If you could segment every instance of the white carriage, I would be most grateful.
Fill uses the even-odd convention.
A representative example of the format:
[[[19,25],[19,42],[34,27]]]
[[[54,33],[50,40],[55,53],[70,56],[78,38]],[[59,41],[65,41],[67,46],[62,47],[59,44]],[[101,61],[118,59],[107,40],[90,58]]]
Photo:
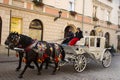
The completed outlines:
[[[111,57],[112,59],[111,54],[108,49],[109,48],[105,48],[105,39],[104,37],[96,36],[86,36],[79,41],[73,46],[63,45],[66,55],[65,60],[66,58],[67,62],[73,62],[74,64],[74,68],[77,72],[81,72],[85,69],[89,59],[92,59],[96,61],[97,62],[101,62],[104,68],[105,67],[109,67],[111,63]]]

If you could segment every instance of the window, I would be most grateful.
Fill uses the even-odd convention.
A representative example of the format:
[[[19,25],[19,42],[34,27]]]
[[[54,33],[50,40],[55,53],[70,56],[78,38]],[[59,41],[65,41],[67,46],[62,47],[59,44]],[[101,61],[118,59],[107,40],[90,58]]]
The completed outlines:
[[[41,26],[42,23],[38,20],[37,19],[33,20],[30,24],[30,28],[35,29],[42,29],[42,24]]]
[[[1,45],[1,41],[2,29],[2,20],[0,15],[0,43]]]
[[[100,38],[97,38],[96,47],[100,47]]]
[[[102,7],[101,9],[101,19],[104,20],[104,15],[105,17],[104,13],[105,15],[104,11],[105,11]]]
[[[118,17],[118,25],[120,25],[120,17]]]
[[[12,17],[11,20],[11,25],[10,32],[15,32],[22,33],[22,18]]]
[[[93,17],[96,17],[97,11],[97,6],[93,6]]]
[[[69,3],[69,9],[70,11],[74,11],[75,9],[75,7],[74,0],[70,0]]]
[[[106,20],[109,21],[110,21],[110,11],[107,11],[107,13]]]
[[[106,41],[105,42],[105,47],[108,48],[109,47],[110,35],[107,31],[105,34]]]
[[[29,36],[33,38],[33,39],[42,40],[43,38],[43,26],[42,22],[38,19],[35,19],[31,21],[29,28]]]
[[[107,0],[110,2],[112,2],[112,0]]]
[[[99,36],[103,36],[103,32],[101,31],[99,31],[98,34]]]
[[[94,47],[95,43],[94,45],[95,39],[96,38],[90,38],[90,46],[93,47]]]
[[[85,38],[85,46],[89,47],[89,38]]]
[[[55,0],[59,2],[61,0]]]

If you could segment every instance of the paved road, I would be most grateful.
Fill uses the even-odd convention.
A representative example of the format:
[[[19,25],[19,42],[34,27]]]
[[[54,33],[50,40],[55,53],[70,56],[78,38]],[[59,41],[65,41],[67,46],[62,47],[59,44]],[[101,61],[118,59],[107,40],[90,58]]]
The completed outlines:
[[[27,69],[27,70],[24,75],[24,78],[22,79],[21,80],[120,80],[120,55],[118,55],[113,57],[111,66],[108,68],[103,68],[101,65],[94,62],[89,63],[86,68],[82,73],[76,73],[73,68],[71,64],[66,65],[60,68],[62,69],[55,74],[57,75],[51,75],[52,70],[51,66],[48,70],[43,69],[42,74],[43,75],[37,75],[37,70],[36,68],[32,70],[33,69]],[[14,55],[15,55],[14,53],[9,55],[11,56],[9,57],[5,54],[6,55],[1,55],[0,53],[0,61],[3,60],[5,60],[5,62],[0,62],[0,80],[20,80],[18,77],[19,73],[22,71],[16,72],[15,70],[18,64],[17,59]],[[24,65],[23,63],[21,71],[22,70],[24,66]]]
[[[37,76],[39,75],[37,75],[37,71],[36,69],[32,70],[33,69],[28,69],[24,75],[24,78],[20,80],[119,80],[120,80],[120,56],[115,56],[112,61],[112,65],[108,68],[103,68],[102,66],[95,63],[92,63],[88,64],[88,65],[84,72],[80,73],[76,73],[73,68],[71,64],[70,66],[69,64],[62,67],[61,66],[61,70],[56,73],[58,74],[54,75],[51,75],[52,68],[51,67],[47,70],[44,69],[42,72],[42,75]],[[19,62],[6,62],[4,63],[0,63],[0,80],[19,80],[17,77],[21,71],[20,72],[16,72],[15,69],[18,63]],[[23,65],[24,67],[24,64]]]

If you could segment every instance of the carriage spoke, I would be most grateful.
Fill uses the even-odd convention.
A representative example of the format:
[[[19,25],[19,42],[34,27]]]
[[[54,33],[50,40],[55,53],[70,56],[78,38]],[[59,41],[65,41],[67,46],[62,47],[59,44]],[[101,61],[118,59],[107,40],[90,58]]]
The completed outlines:
[[[76,57],[74,65],[74,68],[77,72],[81,72],[85,69],[86,65],[86,59],[84,55],[80,55],[76,56]]]
[[[109,67],[111,63],[111,55],[109,51],[106,51],[104,54],[102,63],[103,65],[103,67]]]

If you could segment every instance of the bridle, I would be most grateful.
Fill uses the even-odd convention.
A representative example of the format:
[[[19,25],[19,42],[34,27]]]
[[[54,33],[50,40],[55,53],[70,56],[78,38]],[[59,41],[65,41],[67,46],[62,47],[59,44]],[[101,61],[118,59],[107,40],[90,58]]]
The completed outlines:
[[[18,46],[18,45],[20,41],[20,35],[18,33],[14,33],[8,38],[10,39],[8,39],[12,46]]]

